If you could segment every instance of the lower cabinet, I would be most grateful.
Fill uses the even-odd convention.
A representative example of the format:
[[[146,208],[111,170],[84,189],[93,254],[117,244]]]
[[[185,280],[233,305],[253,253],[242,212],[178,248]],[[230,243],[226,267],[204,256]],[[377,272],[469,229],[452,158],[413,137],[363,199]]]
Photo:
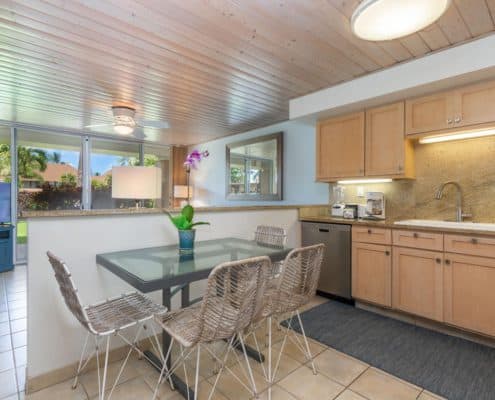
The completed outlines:
[[[403,311],[434,320],[443,321],[443,252],[438,252],[398,247],[394,247],[393,251],[392,294],[392,307]]]
[[[450,253],[446,253],[444,271],[444,308],[445,322],[459,327],[489,335],[495,336],[495,259]]]
[[[352,246],[352,297],[362,300],[388,307],[392,306],[391,297],[392,269],[391,246],[378,245],[365,243],[354,242]]]

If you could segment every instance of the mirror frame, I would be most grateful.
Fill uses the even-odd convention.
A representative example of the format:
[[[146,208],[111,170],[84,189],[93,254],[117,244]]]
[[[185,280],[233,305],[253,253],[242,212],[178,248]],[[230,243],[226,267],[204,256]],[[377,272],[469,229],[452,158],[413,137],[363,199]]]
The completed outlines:
[[[226,166],[225,183],[226,199],[229,200],[256,201],[279,201],[283,199],[283,132],[277,132],[277,133],[261,136],[246,140],[227,144],[226,147]],[[276,162],[277,174],[277,194],[249,194],[245,193],[239,194],[234,194],[229,192],[230,181],[229,177],[230,165],[230,159],[231,149],[236,147],[273,140],[274,138],[276,140],[277,148],[277,158]]]

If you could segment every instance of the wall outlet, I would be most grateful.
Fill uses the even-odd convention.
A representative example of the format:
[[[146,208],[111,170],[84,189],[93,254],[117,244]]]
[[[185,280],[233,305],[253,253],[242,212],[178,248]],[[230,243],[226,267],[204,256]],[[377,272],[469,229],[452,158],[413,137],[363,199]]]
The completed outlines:
[[[358,186],[356,190],[357,192],[357,197],[365,197],[364,191],[364,187],[362,186]]]

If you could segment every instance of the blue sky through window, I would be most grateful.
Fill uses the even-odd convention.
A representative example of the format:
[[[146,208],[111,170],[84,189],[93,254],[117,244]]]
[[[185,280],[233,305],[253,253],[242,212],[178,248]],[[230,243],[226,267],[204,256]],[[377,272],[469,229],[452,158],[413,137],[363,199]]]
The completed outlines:
[[[109,170],[115,165],[119,165],[119,162],[122,156],[117,156],[102,154],[94,154],[94,152],[91,156],[91,174],[94,175],[98,174],[102,175]],[[51,149],[43,149],[47,152],[48,156],[55,152],[60,153],[61,157],[61,162],[72,165],[77,168],[79,161],[79,152],[63,150]]]

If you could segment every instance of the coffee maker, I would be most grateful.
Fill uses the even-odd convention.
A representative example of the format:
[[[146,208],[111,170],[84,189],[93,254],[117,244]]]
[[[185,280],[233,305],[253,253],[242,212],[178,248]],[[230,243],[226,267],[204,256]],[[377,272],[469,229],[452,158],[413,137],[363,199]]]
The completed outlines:
[[[344,215],[344,211],[345,205],[344,201],[345,197],[344,187],[339,185],[333,187],[333,191],[332,200],[334,201],[331,207],[331,216],[338,217],[343,217]]]
[[[365,218],[372,219],[385,219],[385,198],[384,193],[380,192],[367,192],[365,197],[366,201]]]

